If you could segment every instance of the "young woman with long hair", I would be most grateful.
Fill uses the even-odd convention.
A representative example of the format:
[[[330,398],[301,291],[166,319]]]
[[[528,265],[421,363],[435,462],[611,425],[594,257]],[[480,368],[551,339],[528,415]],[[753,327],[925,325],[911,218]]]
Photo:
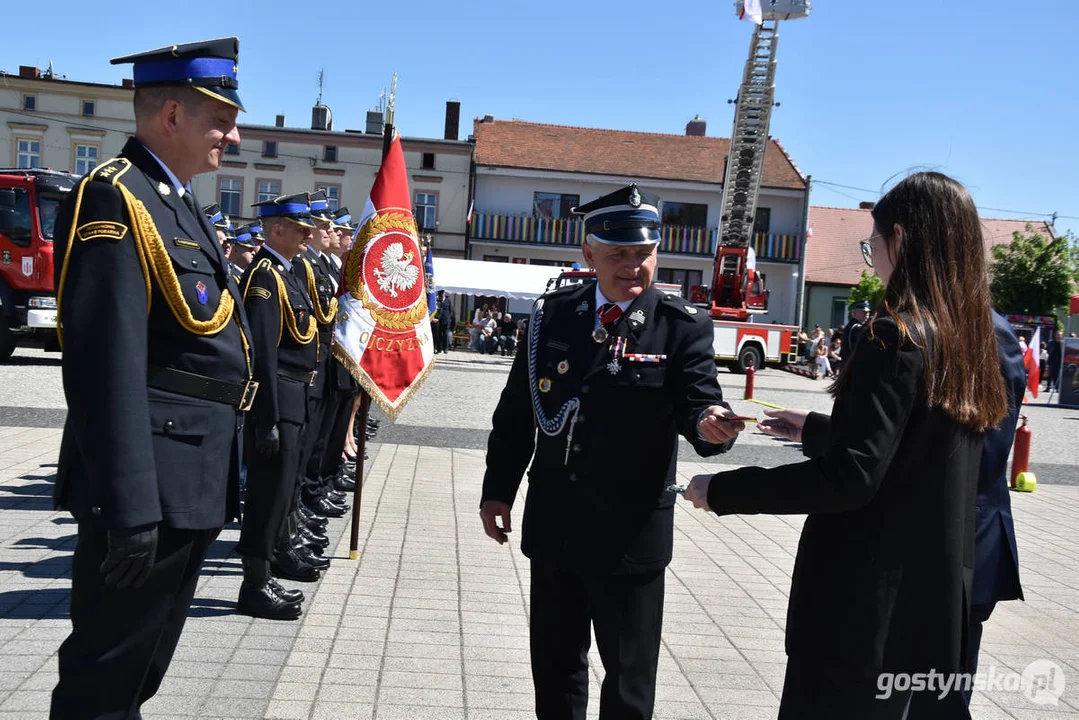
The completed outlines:
[[[874,206],[874,235],[861,243],[864,257],[886,285],[885,295],[831,389],[835,400],[830,416],[798,410],[773,411],[760,427],[767,433],[802,442],[807,461],[769,469],[751,467],[694,478],[684,495],[697,506],[720,514],[807,514],[793,572],[786,631],[788,662],[779,718],[839,718],[970,717],[959,695],[898,690],[888,673],[962,672],[973,563],[975,496],[984,431],[997,425],[1008,409],[992,320],[982,229],[972,198],[962,185],[941,173],[923,172],[902,180]]]

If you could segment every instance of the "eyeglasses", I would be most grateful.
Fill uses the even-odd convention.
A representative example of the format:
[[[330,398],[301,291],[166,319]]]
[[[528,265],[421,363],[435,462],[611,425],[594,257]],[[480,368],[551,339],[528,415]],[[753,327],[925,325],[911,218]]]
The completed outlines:
[[[864,261],[869,268],[873,268],[872,253],[872,247],[871,240],[868,239],[859,241],[861,251]]]

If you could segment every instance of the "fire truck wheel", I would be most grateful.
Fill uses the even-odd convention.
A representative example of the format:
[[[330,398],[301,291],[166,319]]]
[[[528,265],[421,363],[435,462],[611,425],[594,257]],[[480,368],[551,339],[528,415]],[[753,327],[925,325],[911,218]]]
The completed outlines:
[[[14,334],[2,321],[0,317],[0,362],[7,361],[12,355],[16,347],[16,339]]]
[[[747,344],[743,346],[739,353],[738,359],[732,368],[736,373],[743,374],[751,364],[755,369],[759,370],[763,367],[762,363],[763,359],[762,353],[756,345]]]

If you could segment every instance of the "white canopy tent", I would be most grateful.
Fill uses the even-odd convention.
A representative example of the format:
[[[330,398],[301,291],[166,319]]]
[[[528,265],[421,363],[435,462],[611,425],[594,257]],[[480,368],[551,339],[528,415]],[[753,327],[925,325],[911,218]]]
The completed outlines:
[[[457,259],[435,256],[434,261],[435,288],[454,294],[501,297],[520,300],[533,300],[543,294],[550,279],[559,275],[562,269],[557,267]]]

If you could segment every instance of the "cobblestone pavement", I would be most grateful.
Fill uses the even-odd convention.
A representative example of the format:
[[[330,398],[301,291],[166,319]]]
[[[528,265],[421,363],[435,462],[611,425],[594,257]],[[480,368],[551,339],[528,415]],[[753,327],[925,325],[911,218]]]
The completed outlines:
[[[241,567],[233,549],[239,529],[227,527],[210,552],[184,636],[160,693],[143,708],[145,718],[506,719],[533,717],[527,647],[529,566],[514,540],[501,548],[483,535],[477,512],[486,430],[511,360],[453,352],[438,356],[438,367],[396,423],[385,422],[373,450],[362,502],[358,560],[348,561],[347,522],[333,521],[335,563],[318,584],[303,586],[309,597],[302,620],[290,623],[251,619],[233,614]],[[766,516],[715,518],[680,503],[676,518],[675,559],[669,569],[656,718],[775,718],[784,667],[783,630],[790,574],[802,518]],[[56,648],[68,632],[67,603],[75,525],[68,515],[52,511],[49,501],[63,416],[58,366],[46,362],[0,367],[0,718],[43,719],[56,677]],[[1072,483],[1042,480],[1036,493],[1012,495],[1026,601],[1000,604],[986,629],[980,669],[998,679],[993,689],[976,694],[973,717],[1036,720],[1079,716],[1079,488],[1075,486],[1079,411],[1031,406],[1037,460]],[[747,432],[732,453],[716,461],[685,454],[678,470],[684,477],[742,464],[798,461],[800,455],[787,444]],[[757,396],[777,403],[827,411],[825,383],[769,370],[757,376]],[[1067,682],[1057,705],[1039,705],[1009,687],[1008,673],[1020,673],[1036,659],[1055,663]],[[592,717],[596,716],[601,665],[593,649]],[[742,377],[720,372],[728,397],[740,397]],[[737,411],[760,415],[760,406],[735,400]]]

